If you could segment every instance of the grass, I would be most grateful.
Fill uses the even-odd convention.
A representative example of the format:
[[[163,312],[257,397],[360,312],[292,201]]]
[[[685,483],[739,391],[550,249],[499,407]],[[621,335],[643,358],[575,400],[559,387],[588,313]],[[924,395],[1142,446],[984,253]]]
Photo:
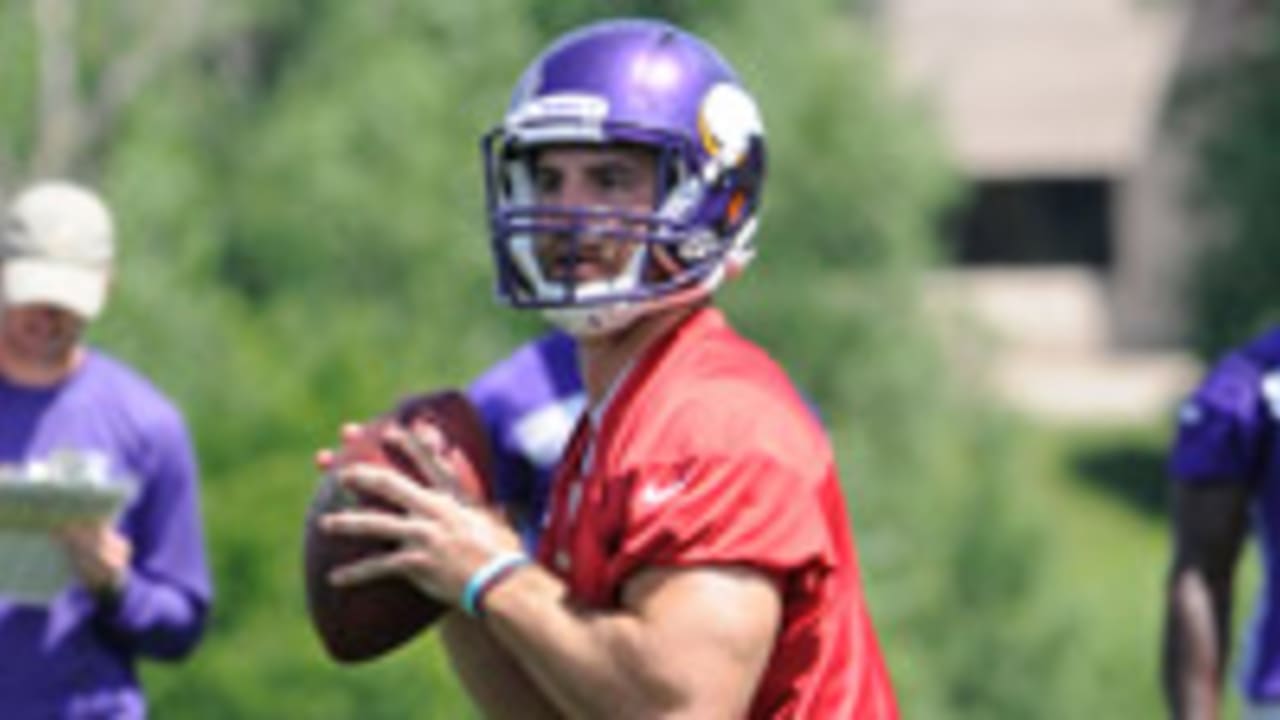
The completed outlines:
[[[1160,717],[1165,713],[1159,685],[1160,647],[1163,618],[1163,587],[1171,552],[1164,462],[1171,429],[1159,423],[1141,427],[1039,428],[1035,433],[1033,461],[1041,481],[1031,482],[1030,498],[1044,510],[1050,557],[1047,580],[1053,599],[1078,627],[1071,680],[1091,702],[1071,712],[1067,717]],[[1239,580],[1237,624],[1247,621],[1259,572],[1254,548],[1243,558]],[[1236,697],[1231,692],[1227,717],[1235,717]]]

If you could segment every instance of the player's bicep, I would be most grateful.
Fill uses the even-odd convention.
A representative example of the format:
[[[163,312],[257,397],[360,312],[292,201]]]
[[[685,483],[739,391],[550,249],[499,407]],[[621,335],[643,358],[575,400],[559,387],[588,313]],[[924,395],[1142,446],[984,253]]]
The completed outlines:
[[[1176,563],[1179,568],[1194,568],[1212,575],[1230,574],[1248,528],[1249,486],[1238,482],[1205,482],[1201,483],[1178,483],[1174,485],[1173,504],[1173,521],[1176,549]]]
[[[773,648],[781,621],[781,595],[774,581],[761,571],[742,565],[710,565],[684,568],[651,568],[638,572],[624,587],[623,604],[644,624],[645,647],[636,649],[641,656],[662,658],[662,662],[645,669],[657,676],[650,679],[670,691],[672,704],[700,716],[737,717],[745,714]],[[636,657],[637,664],[644,663],[644,657]]]

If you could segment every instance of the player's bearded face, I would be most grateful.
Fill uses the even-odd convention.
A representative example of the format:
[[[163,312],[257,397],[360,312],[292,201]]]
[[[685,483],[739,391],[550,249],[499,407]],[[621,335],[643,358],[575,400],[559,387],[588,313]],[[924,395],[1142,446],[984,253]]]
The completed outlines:
[[[538,204],[552,208],[583,212],[571,219],[548,219],[562,229],[537,234],[534,246],[535,255],[544,275],[552,281],[582,283],[615,278],[639,250],[650,224],[637,217],[653,210],[657,193],[657,174],[654,153],[643,148],[620,146],[555,146],[542,149],[536,158],[534,178]]]

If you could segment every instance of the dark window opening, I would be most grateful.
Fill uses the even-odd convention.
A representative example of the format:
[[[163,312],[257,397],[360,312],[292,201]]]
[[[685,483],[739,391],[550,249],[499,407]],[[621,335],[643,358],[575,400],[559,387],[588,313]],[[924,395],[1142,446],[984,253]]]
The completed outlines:
[[[1111,265],[1111,183],[1101,179],[990,181],[975,183],[969,202],[952,215],[945,233],[954,261],[962,265],[1002,264],[1026,265],[1070,263],[1086,264],[1105,269]]]

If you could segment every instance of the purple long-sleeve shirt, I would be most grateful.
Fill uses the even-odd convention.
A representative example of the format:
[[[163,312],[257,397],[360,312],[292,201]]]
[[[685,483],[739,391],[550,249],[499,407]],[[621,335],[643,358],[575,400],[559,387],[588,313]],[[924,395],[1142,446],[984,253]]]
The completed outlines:
[[[120,596],[108,602],[75,585],[58,595],[47,607],[15,602],[0,596],[0,716],[26,718],[143,718],[147,707],[136,676],[135,658],[177,659],[192,651],[202,634],[212,593],[200,519],[196,464],[187,428],[179,411],[141,375],[99,351],[90,351],[83,365],[67,381],[50,388],[21,387],[0,378],[0,462],[20,464],[40,461],[55,451],[72,449],[106,458],[112,479],[136,484],[133,495],[116,522],[133,546],[131,569]]]

